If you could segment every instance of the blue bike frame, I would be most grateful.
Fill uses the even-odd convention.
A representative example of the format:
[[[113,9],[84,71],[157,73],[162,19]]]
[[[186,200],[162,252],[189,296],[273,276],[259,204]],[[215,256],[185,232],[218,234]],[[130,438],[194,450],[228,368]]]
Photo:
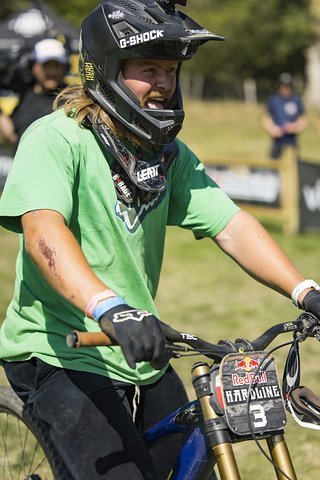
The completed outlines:
[[[201,470],[207,462],[208,450],[206,445],[204,431],[201,425],[186,422],[184,423],[178,420],[182,413],[192,408],[198,410],[199,400],[194,400],[180,408],[149,429],[143,436],[145,442],[148,444],[168,434],[179,433],[184,433],[184,440],[174,466],[167,480],[196,480]]]

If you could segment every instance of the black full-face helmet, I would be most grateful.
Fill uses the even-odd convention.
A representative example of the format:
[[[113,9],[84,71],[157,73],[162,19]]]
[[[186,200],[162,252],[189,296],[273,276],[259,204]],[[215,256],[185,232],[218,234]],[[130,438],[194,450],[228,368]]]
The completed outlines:
[[[83,84],[88,94],[111,116],[140,138],[154,145],[165,145],[171,143],[181,129],[184,117],[179,81],[169,109],[159,110],[140,107],[139,101],[131,90],[124,83],[121,71],[122,64],[126,59],[138,58],[172,60],[180,62],[192,58],[200,45],[210,40],[223,40],[223,38],[205,29],[183,13],[175,9],[175,3],[186,4],[186,0],[104,0],[82,23],[80,43],[80,73]]]

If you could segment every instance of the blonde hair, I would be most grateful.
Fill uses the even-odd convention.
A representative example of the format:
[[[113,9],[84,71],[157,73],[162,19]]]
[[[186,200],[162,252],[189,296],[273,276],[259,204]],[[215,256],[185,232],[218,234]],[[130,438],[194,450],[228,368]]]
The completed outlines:
[[[60,108],[63,108],[66,115],[75,119],[80,126],[85,118],[90,114],[93,122],[101,122],[108,126],[113,134],[119,137],[130,141],[136,147],[141,146],[143,143],[140,138],[129,131],[119,122],[110,118],[110,116],[87,94],[82,85],[76,84],[72,84],[64,88],[57,96],[53,104],[54,111]]]

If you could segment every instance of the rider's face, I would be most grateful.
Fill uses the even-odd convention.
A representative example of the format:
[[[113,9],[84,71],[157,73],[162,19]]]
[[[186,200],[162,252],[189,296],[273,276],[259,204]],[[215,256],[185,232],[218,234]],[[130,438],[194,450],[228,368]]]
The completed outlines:
[[[142,106],[146,108],[159,109],[163,109],[167,107],[174,93],[176,86],[176,76],[179,62],[170,60],[140,59],[132,59],[126,61],[123,66],[122,71],[123,78],[126,84],[138,98]]]

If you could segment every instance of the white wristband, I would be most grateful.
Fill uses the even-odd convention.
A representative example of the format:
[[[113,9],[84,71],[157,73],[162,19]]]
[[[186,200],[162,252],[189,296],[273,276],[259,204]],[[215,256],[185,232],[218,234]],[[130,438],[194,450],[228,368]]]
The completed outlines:
[[[314,281],[310,279],[306,279],[297,285],[293,290],[291,296],[292,301],[295,306],[299,308],[300,306],[298,302],[298,298],[301,292],[305,290],[306,289],[311,288],[317,291],[320,291],[320,286]]]

